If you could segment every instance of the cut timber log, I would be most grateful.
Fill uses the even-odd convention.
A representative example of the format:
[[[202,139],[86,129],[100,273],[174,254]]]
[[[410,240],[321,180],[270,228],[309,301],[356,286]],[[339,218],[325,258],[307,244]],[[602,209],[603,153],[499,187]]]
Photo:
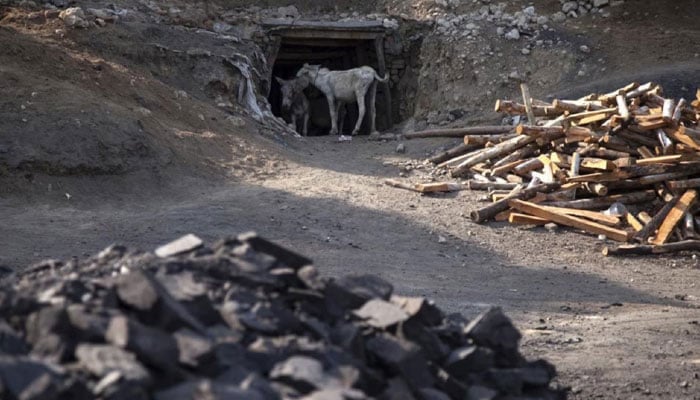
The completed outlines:
[[[471,221],[478,223],[482,223],[492,218],[499,213],[506,210],[509,206],[509,201],[515,199],[526,200],[535,196],[539,193],[546,193],[557,189],[561,186],[557,183],[550,184],[538,185],[518,191],[501,200],[490,205],[470,212]]]
[[[544,205],[555,207],[572,208],[584,210],[589,210],[604,209],[617,202],[625,204],[634,204],[648,202],[654,200],[656,197],[656,193],[652,190],[637,192],[585,199],[567,201],[549,202],[545,203]]]
[[[648,255],[662,254],[686,251],[700,251],[700,240],[685,240],[682,241],[660,245],[622,245],[614,247],[607,246],[602,249],[602,255],[608,256]]]
[[[467,188],[471,190],[511,190],[516,188],[519,184],[513,183],[489,182],[470,180],[466,183]]]
[[[676,202],[668,214],[659,228],[657,234],[652,243],[655,245],[665,244],[668,240],[673,231],[676,226],[685,215],[697,199],[697,191],[692,189],[685,192]]]
[[[497,157],[502,156],[526,145],[534,141],[536,138],[525,135],[520,135],[516,137],[505,141],[493,147],[484,149],[479,153],[467,159],[458,165],[457,168],[452,171],[452,176],[455,177],[466,175],[471,167],[477,164],[491,159]]]
[[[429,158],[428,161],[434,164],[439,164],[443,162],[464,154],[479,147],[470,145],[461,144]]]
[[[524,105],[526,109],[526,113],[528,120],[529,124],[534,125],[536,121],[534,111],[533,112],[532,99],[527,84],[521,82],[520,86]]]
[[[520,124],[515,128],[515,132],[519,135],[523,135],[538,136],[564,134],[564,128],[560,126],[554,126],[550,127],[538,126],[524,125]]]
[[[527,114],[525,105],[516,102],[505,100],[497,100],[495,107],[495,111],[505,113],[512,115],[522,115]],[[564,111],[551,106],[532,105],[532,109],[535,116],[554,117],[561,115]]]
[[[694,188],[700,188],[700,178],[693,178],[695,179],[680,180],[670,181],[666,182],[667,187],[671,190],[680,190]]]
[[[662,111],[662,115],[663,119],[667,122],[672,122],[675,109],[675,103],[673,99],[665,99],[663,105]]]
[[[621,118],[625,121],[629,120],[630,116],[630,114],[625,97],[623,95],[620,95],[616,96],[616,101],[618,109],[618,112]]]
[[[688,153],[660,156],[638,160],[635,165],[665,164],[667,163],[671,164],[683,162],[694,161],[700,161],[700,152],[693,153]]]
[[[465,135],[463,141],[465,145],[484,145],[489,142],[494,143],[498,143],[512,138],[516,135],[510,134],[497,134],[495,135]]]
[[[506,133],[514,131],[512,126],[477,126],[475,127],[440,129],[429,130],[407,133],[403,135],[405,139],[427,138],[436,137],[452,137],[461,138],[466,135],[490,135]]]
[[[510,207],[518,211],[541,218],[550,220],[559,224],[583,230],[593,234],[601,234],[613,240],[622,242],[626,242],[631,238],[631,233],[624,230],[612,228],[601,224],[580,218],[549,210],[545,207],[540,206],[535,204],[520,200],[509,200]]]

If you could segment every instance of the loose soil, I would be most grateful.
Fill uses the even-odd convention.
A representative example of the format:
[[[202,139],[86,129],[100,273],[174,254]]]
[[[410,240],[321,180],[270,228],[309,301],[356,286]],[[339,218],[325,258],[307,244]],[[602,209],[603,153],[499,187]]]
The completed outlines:
[[[542,228],[524,229],[502,224],[475,225],[463,216],[479,205],[476,193],[427,196],[383,186],[383,179],[399,174],[397,163],[422,156],[439,142],[409,141],[407,155],[394,155],[395,142],[380,143],[358,138],[349,143],[337,143],[334,138],[318,137],[296,142],[284,171],[263,179],[212,186],[192,181],[147,197],[132,193],[94,203],[95,194],[80,193],[59,202],[26,204],[19,199],[1,201],[3,251],[0,262],[16,267],[46,257],[72,257],[94,252],[114,242],[150,249],[189,231],[209,240],[255,228],[259,233],[310,256],[327,276],[355,273],[375,273],[390,280],[401,294],[431,297],[446,309],[472,317],[490,305],[502,306],[524,332],[523,351],[529,356],[546,357],[558,366],[561,384],[573,387],[572,399],[609,398],[697,399],[700,338],[700,268],[692,257],[603,258],[598,240],[563,228],[550,233]],[[422,176],[420,169],[411,175]]]

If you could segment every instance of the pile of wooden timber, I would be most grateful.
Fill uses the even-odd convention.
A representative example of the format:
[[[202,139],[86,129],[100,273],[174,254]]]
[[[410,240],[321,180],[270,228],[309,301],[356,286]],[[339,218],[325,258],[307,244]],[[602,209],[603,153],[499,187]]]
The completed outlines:
[[[470,178],[465,182],[442,186],[454,191],[455,187],[490,191],[489,196],[493,203],[470,213],[471,219],[478,223],[492,220],[541,225],[553,222],[628,244],[603,249],[604,254],[648,254],[700,249],[700,237],[696,232],[696,217],[700,217],[700,207],[695,206],[700,182],[700,89],[692,102],[664,98],[661,86],[651,83],[641,84],[633,83],[609,93],[591,95],[575,100],[555,100],[550,103],[531,99],[527,87],[523,85],[523,104],[504,100],[497,101],[496,110],[530,122],[514,126],[489,126],[408,133],[405,138],[448,136],[464,137],[464,143],[429,160],[449,170],[454,178]],[[614,204],[618,210],[608,210]]]

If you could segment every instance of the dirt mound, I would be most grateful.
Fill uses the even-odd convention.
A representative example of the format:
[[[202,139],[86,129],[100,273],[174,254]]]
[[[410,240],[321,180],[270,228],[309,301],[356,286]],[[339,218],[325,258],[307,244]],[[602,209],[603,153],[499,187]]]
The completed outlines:
[[[264,175],[275,170],[275,162],[266,150],[271,144],[259,134],[286,132],[285,127],[267,116],[257,97],[266,68],[255,46],[234,37],[180,27],[148,23],[145,16],[137,13],[121,19],[118,24],[82,29],[67,28],[55,13],[16,8],[0,8],[0,66],[0,89],[5,96],[0,109],[0,174],[8,183],[1,189],[5,194],[21,190],[21,184],[11,182],[16,176],[31,181],[40,176],[65,177],[85,176],[90,177],[149,173],[161,176],[172,174],[204,174],[208,176],[243,175]]]

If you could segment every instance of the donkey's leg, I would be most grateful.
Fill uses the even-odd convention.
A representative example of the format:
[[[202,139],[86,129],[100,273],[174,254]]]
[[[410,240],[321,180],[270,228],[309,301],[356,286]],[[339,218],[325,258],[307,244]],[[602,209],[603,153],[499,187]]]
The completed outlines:
[[[369,110],[370,116],[371,129],[370,133],[372,134],[376,133],[376,99],[377,83],[376,81],[372,83],[370,89]]]
[[[298,130],[297,119],[297,114],[294,112],[292,112],[292,117],[291,115],[292,123],[293,128],[294,126],[294,131],[298,133],[299,129]]]
[[[338,133],[336,105],[332,94],[327,94],[326,97],[328,102],[330,115],[331,119],[331,125],[332,125],[330,133],[332,135],[337,135]]]
[[[303,122],[303,136],[307,136],[308,134],[308,128],[309,118],[310,118],[308,110],[304,113]]]
[[[365,101],[365,97],[367,90],[366,86],[365,88],[360,88],[355,90],[356,99],[358,106],[358,118],[355,126],[352,132],[352,135],[356,135],[359,131],[363,122],[366,111]]]
[[[338,128],[341,135],[343,134],[345,121],[347,114],[346,104],[342,101],[338,101],[337,109],[338,121]]]

